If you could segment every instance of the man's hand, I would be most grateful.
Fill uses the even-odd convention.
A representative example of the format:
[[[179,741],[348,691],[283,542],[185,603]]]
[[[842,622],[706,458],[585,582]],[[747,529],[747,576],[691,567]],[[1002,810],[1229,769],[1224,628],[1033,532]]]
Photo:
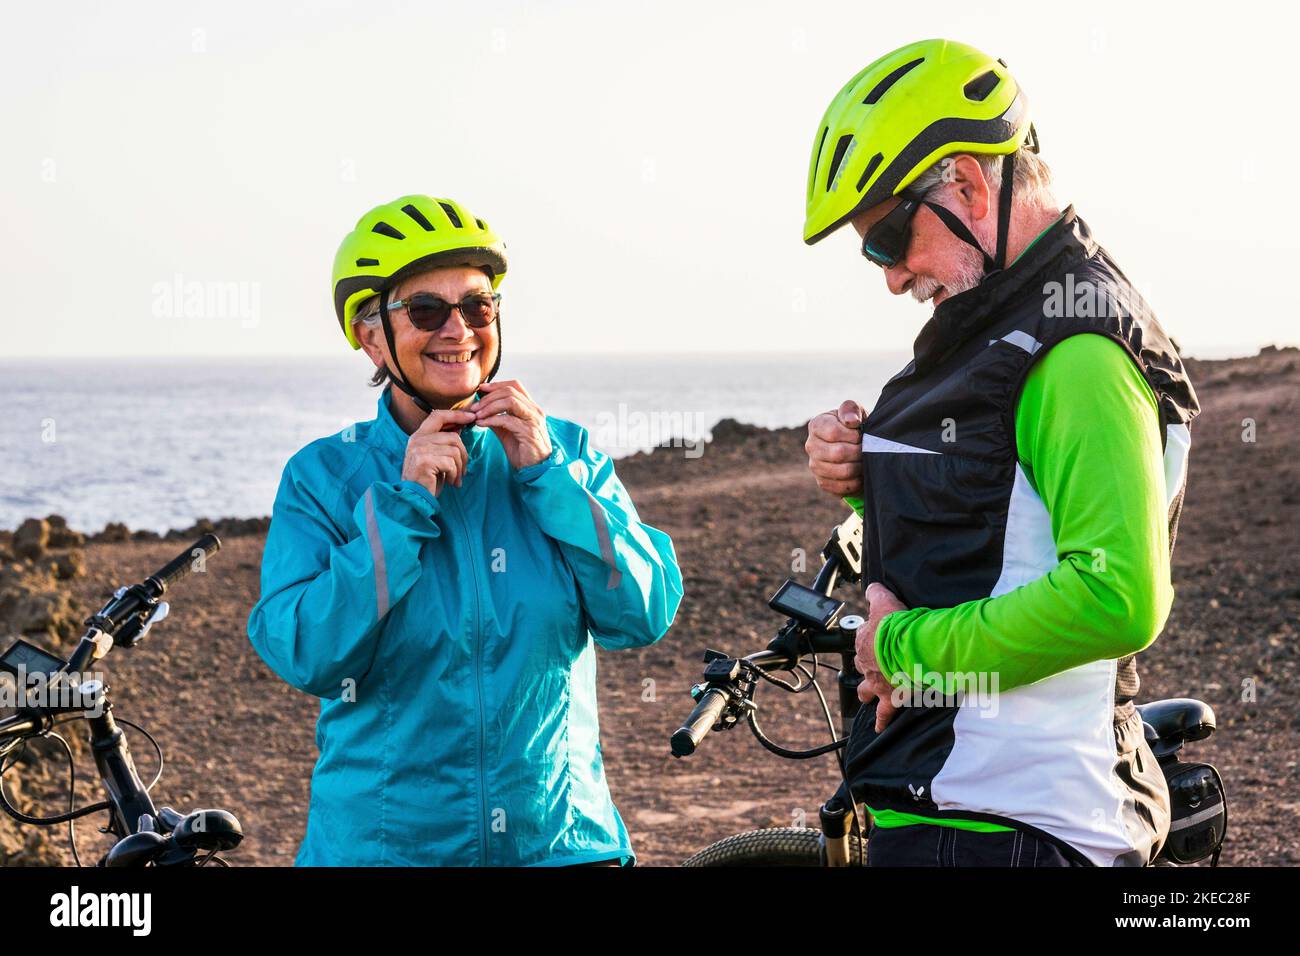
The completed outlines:
[[[468,425],[474,421],[473,413],[462,410],[433,409],[408,440],[401,479],[415,481],[427,488],[436,497],[446,481],[459,487],[468,461],[467,452],[457,431],[443,430]]]
[[[517,470],[543,461],[551,454],[552,448],[545,422],[545,415],[520,383],[515,379],[481,384],[479,390],[482,395],[480,401],[470,406],[478,424],[492,429],[501,442],[510,465]]]
[[[876,581],[868,586],[866,593],[870,608],[867,620],[857,630],[855,645],[855,666],[864,677],[857,689],[858,698],[865,706],[873,699],[878,699],[875,728],[877,733],[883,731],[893,718],[896,708],[892,700],[893,688],[881,672],[875,656],[875,639],[881,620],[888,615],[907,608],[888,588]]]
[[[809,467],[821,490],[839,497],[863,495],[863,484],[861,436],[859,429],[864,416],[862,408],[855,401],[847,400],[838,409],[818,415],[809,422],[805,449],[809,457]]]

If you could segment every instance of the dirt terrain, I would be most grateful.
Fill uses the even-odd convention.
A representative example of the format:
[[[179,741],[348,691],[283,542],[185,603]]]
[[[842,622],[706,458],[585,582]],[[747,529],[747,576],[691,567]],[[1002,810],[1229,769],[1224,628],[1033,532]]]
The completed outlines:
[[[671,758],[667,739],[690,711],[689,686],[698,679],[705,646],[743,655],[763,648],[780,622],[764,603],[805,548],[810,579],[828,531],[842,517],[843,505],[818,492],[806,471],[802,429],[771,431],[723,422],[703,456],[692,460],[673,448],[622,461],[617,466],[645,521],[672,534],[686,581],[686,597],[670,634],[653,647],[599,656],[603,747],[610,784],[642,864],[673,864],[715,839],[751,827],[815,823],[817,807],[837,786],[837,769],[831,757],[792,763],[765,752],[744,727],[711,737],[691,759]],[[1300,506],[1300,351],[1270,349],[1251,359],[1188,363],[1204,409],[1194,427],[1190,477],[1174,561],[1175,605],[1165,633],[1140,659],[1143,700],[1190,695],[1210,702],[1218,715],[1218,733],[1189,752],[1217,764],[1229,788],[1231,816],[1224,865],[1300,864],[1294,825],[1300,712],[1296,692],[1300,584],[1295,575]],[[248,839],[232,859],[244,864],[290,864],[304,831],[317,701],[289,688],[264,666],[244,635],[247,613],[257,596],[262,534],[227,535],[222,552],[175,594],[172,616],[136,651],[112,655],[108,662],[118,712],[156,734],[169,760],[155,800],[183,809],[222,806],[241,817]],[[84,616],[115,584],[137,580],[177,552],[177,540],[86,543],[85,574],[68,582],[75,609]],[[758,696],[767,733],[786,746],[813,746],[829,739],[816,698],[763,687]],[[15,864],[68,861],[64,827],[31,837],[0,816],[0,851]],[[47,814],[65,808],[66,769],[56,759],[57,773],[34,773],[21,795]],[[81,746],[78,802],[94,800],[93,765]],[[156,764],[149,743],[133,732],[130,742],[143,773],[151,777]],[[84,860],[101,839],[85,823],[77,829]]]

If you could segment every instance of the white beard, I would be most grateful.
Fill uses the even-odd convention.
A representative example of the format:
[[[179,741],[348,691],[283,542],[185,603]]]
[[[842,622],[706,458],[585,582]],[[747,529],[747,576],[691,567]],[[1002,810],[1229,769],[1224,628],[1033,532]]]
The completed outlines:
[[[982,255],[971,246],[964,244],[960,261],[955,265],[953,275],[946,284],[931,277],[919,277],[910,291],[912,296],[919,302],[929,301],[941,288],[946,288],[949,297],[974,288],[982,282],[984,277]]]

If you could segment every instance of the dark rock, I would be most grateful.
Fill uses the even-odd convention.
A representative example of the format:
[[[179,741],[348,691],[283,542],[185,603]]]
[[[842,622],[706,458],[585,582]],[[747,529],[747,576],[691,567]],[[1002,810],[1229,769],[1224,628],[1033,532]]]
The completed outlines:
[[[718,422],[712,429],[712,447],[717,447],[742,443],[747,440],[770,434],[770,430],[759,426],[744,424],[728,417]]]
[[[34,561],[43,556],[48,545],[50,528],[47,522],[42,519],[28,519],[15,531],[12,546],[13,552],[17,555]]]
[[[62,591],[38,591],[25,589],[18,593],[9,608],[8,625],[11,630],[25,634],[44,634],[52,638],[71,637],[76,625],[69,596]]]
[[[109,522],[102,531],[92,539],[97,542],[118,543],[127,541],[130,537],[130,533],[128,529],[124,524],[116,522]]]
[[[71,548],[84,546],[86,542],[86,537],[83,533],[62,527],[51,526],[48,547],[53,548]]]
[[[61,581],[84,576],[85,568],[84,553],[80,550],[70,550],[54,557],[52,562],[55,577]]]
[[[187,529],[172,529],[165,534],[166,540],[180,540],[191,541],[203,534],[214,533],[223,538],[250,535],[264,534],[269,527],[271,518],[265,516],[250,518],[236,518],[230,517],[213,520],[202,517]]]
[[[170,538],[173,534],[182,538],[191,539],[207,533],[214,533],[216,528],[211,520],[206,517],[201,517],[191,526],[178,532],[173,532],[168,535]]]

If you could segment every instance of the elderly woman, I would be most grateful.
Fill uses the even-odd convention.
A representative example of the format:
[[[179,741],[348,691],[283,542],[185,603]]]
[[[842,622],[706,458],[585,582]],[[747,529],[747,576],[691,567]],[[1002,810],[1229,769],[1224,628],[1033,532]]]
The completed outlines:
[[[452,200],[408,195],[368,212],[341,244],[334,266],[334,303],[350,346],[364,349],[385,381],[375,418],[305,446],[287,463],[278,493],[263,558],[261,597],[249,616],[249,639],[266,663],[289,684],[322,699],[309,815],[297,865],[551,865],[632,862],[629,837],[608,791],[599,743],[593,642],[609,650],[652,644],[667,631],[683,593],[671,538],[641,522],[608,457],[592,448],[584,428],[546,415],[518,380],[492,381],[500,362],[499,285],[507,269],[504,245],[485,223]]]

